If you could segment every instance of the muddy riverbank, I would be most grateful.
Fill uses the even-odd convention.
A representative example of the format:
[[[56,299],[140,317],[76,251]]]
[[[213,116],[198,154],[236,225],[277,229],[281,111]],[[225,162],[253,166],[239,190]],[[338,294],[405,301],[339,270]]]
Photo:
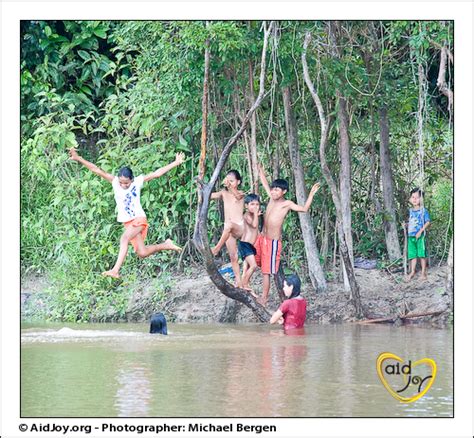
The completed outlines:
[[[129,286],[133,291],[124,316],[115,314],[113,307],[109,312],[107,322],[119,321],[138,322],[147,321],[152,312],[163,311],[170,321],[179,322],[257,322],[256,318],[248,308],[222,295],[209,279],[205,271],[195,268],[185,274],[175,273],[162,299],[156,300],[156,279],[138,282]],[[449,324],[452,319],[451,305],[452,295],[446,292],[446,282],[447,266],[431,267],[427,280],[423,281],[416,277],[412,282],[406,284],[401,273],[390,273],[385,270],[373,269],[369,270],[359,269],[355,270],[363,304],[367,318],[394,318],[397,324],[397,316],[442,312],[440,314],[407,319],[403,322],[422,323],[443,327]],[[349,322],[355,320],[354,310],[348,295],[344,292],[342,283],[330,280],[327,293],[316,294],[308,283],[304,285],[302,293],[308,301],[308,320],[323,324]],[[44,305],[44,300],[39,298],[50,286],[46,277],[28,276],[21,279],[22,316],[27,320],[32,308]],[[279,305],[277,293],[272,286],[268,308],[270,312],[276,309]],[[253,286],[257,294],[261,289],[261,279],[256,275]]]

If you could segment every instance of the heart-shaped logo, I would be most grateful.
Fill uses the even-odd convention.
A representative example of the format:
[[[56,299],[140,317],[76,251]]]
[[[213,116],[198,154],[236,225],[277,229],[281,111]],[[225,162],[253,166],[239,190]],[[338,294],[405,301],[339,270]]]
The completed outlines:
[[[424,358],[412,363],[410,360],[407,365],[399,366],[405,362],[400,357],[392,353],[385,352],[378,356],[376,365],[377,373],[383,385],[393,397],[403,403],[410,403],[419,399],[425,395],[432,385],[435,379],[437,370],[436,364],[434,360],[429,358]],[[387,380],[386,375],[400,375],[405,386],[398,390],[394,390]],[[423,378],[417,375],[413,376],[412,371],[416,366],[425,364],[428,365],[432,372]],[[416,393],[410,397],[405,397],[400,394],[408,389],[412,385],[416,386]],[[392,359],[395,363],[384,366],[384,362]],[[426,383],[423,389],[421,389],[425,382]]]

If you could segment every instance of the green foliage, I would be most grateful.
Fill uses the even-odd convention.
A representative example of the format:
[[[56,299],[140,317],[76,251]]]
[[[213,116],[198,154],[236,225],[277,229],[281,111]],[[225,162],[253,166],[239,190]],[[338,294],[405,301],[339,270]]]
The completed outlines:
[[[431,220],[431,226],[428,234],[430,255],[439,258],[446,257],[451,239],[453,235],[453,223],[454,219],[453,214],[453,188],[451,180],[441,179],[436,182],[428,193],[426,193],[426,206],[430,214]]]

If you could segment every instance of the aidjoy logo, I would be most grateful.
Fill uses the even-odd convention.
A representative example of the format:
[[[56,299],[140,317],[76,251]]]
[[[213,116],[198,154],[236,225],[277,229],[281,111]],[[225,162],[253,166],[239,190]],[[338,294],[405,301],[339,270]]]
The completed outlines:
[[[419,399],[425,395],[432,385],[435,380],[437,369],[434,359],[426,358],[412,362],[410,359],[406,364],[403,359],[392,353],[385,352],[379,355],[376,366],[378,375],[382,383],[391,395],[402,403],[410,403]]]

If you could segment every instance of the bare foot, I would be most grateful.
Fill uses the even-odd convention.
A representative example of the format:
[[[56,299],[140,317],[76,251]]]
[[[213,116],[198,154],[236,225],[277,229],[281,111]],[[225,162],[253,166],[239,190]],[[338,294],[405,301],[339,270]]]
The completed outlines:
[[[252,291],[254,290],[249,289],[248,291],[256,300],[258,297],[258,295],[254,292]]]
[[[427,280],[427,275],[426,274],[422,274],[420,279],[423,281]]]
[[[406,282],[410,282],[413,278],[415,274],[413,273],[412,273],[408,275],[407,276],[405,280]]]
[[[263,306],[266,307],[266,306],[268,300],[264,300],[263,297],[259,297],[261,298],[257,298],[257,302]]]
[[[167,246],[167,248],[166,249],[175,251],[179,252],[182,251],[182,248],[173,243],[174,242],[170,239],[168,239],[164,242]]]
[[[247,285],[248,286],[242,286],[242,290],[243,289],[251,294],[254,298],[258,298],[258,295],[254,293],[253,289]]]
[[[118,271],[110,270],[108,271],[104,271],[102,274],[103,276],[110,277],[118,279],[120,278]]]

